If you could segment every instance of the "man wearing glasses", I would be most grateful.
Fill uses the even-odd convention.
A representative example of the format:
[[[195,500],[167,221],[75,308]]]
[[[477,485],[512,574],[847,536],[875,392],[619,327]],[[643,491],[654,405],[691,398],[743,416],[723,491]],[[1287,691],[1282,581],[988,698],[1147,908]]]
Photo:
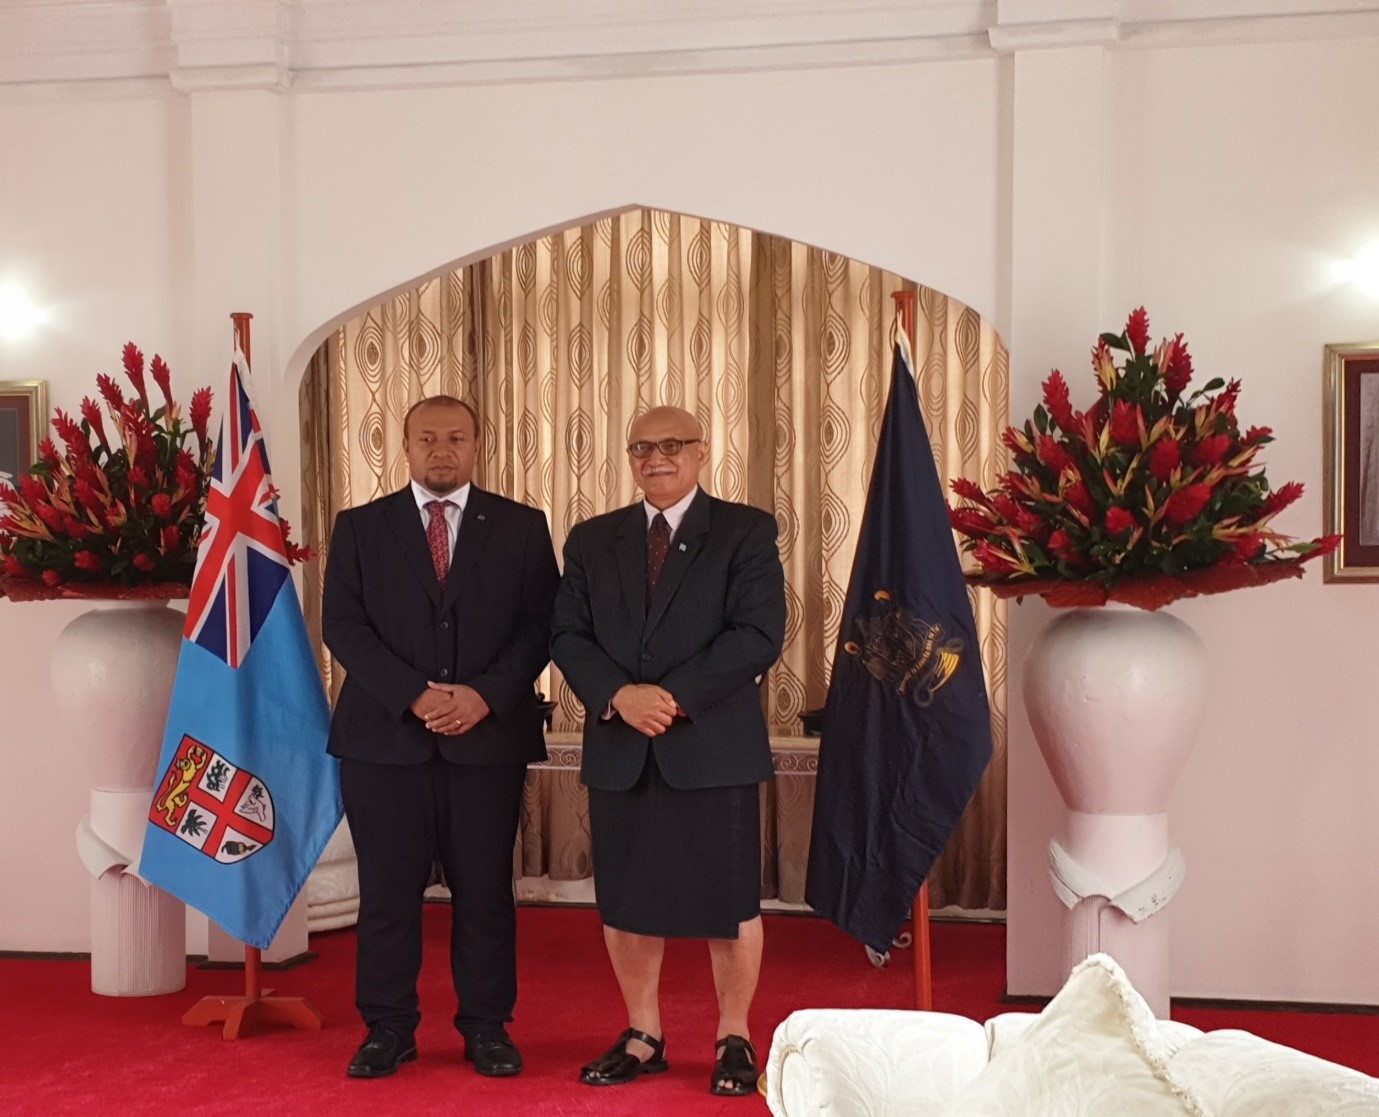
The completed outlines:
[[[669,1069],[658,994],[665,938],[707,938],[719,1011],[711,1092],[738,1096],[754,1092],[758,1068],[747,1022],[761,961],[759,783],[773,778],[769,741],[757,684],[782,650],[786,611],[774,517],[753,507],[712,498],[697,486],[708,451],[695,417],[678,408],[658,406],[633,421],[628,446],[629,462],[644,499],[632,506],[579,523],[568,536],[553,625],[552,657],[586,708],[582,777],[588,788],[597,897],[608,953],[625,1002],[629,1026],[609,1050],[581,1070],[583,1083],[618,1086]]]

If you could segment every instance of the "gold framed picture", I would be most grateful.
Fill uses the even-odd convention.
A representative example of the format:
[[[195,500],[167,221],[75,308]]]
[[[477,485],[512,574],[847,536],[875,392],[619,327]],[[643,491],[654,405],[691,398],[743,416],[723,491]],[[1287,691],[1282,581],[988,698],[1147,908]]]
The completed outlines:
[[[1324,428],[1326,463],[1324,474],[1325,532],[1343,535],[1341,546],[1325,558],[1324,581],[1379,582],[1379,342],[1364,344],[1325,346],[1324,364],[1325,400]]]
[[[44,438],[48,423],[47,382],[39,380],[18,381],[0,381],[0,480],[16,486],[19,478],[27,473],[37,458],[39,442]]]

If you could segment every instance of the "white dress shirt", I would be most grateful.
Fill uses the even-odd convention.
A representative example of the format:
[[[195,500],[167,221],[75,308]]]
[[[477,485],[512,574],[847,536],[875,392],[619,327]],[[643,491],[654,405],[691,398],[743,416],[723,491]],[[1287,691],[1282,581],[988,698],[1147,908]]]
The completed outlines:
[[[648,530],[657,513],[664,516],[670,529],[672,541],[688,508],[693,501],[699,490],[697,484],[687,495],[674,505],[665,509],[658,509],[648,501],[644,499],[643,503],[647,518]]]
[[[431,501],[441,500],[446,502],[444,513],[448,531],[449,543],[449,551],[453,555],[464,508],[470,491],[470,482],[444,497],[436,495],[414,480],[410,485],[420,512],[423,527],[428,528],[430,521],[430,513],[426,506]]]

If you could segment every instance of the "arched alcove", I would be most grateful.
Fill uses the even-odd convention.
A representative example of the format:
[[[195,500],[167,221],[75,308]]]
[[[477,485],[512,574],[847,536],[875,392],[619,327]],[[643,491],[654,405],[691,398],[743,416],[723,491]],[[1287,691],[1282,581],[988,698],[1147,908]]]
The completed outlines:
[[[623,451],[627,427],[637,412],[660,402],[682,405],[698,416],[711,445],[703,484],[717,495],[758,505],[776,514],[790,610],[786,648],[767,685],[773,733],[800,735],[800,713],[823,702],[890,370],[891,292],[916,291],[919,308],[915,356],[921,399],[941,475],[992,482],[1003,467],[1008,359],[997,332],[974,311],[940,292],[846,256],[733,224],[629,205],[476,251],[344,311],[312,333],[302,347],[303,534],[324,555],[305,578],[308,617],[315,624],[333,514],[405,485],[401,418],[416,399],[442,392],[476,403],[483,420],[484,447],[475,482],[546,511],[558,551],[574,522],[630,502],[635,494]],[[989,909],[1005,906],[1005,612],[986,595],[976,603],[998,740],[993,766],[951,850],[933,874],[935,902]],[[583,713],[561,679],[550,678],[557,732],[575,730]],[[795,848],[799,887],[777,880],[781,892],[802,898],[804,850]],[[806,813],[812,787],[794,788]]]

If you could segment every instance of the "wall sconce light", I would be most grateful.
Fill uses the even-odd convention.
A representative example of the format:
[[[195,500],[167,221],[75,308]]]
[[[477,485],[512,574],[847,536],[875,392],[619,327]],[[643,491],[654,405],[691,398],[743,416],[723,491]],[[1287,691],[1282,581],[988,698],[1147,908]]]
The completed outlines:
[[[1373,297],[1379,298],[1379,243],[1356,255],[1355,259],[1338,262],[1334,269],[1335,280],[1351,283],[1362,292]]]
[[[34,306],[25,293],[15,284],[0,285],[0,337],[11,342],[23,339],[48,320],[49,314]]]

